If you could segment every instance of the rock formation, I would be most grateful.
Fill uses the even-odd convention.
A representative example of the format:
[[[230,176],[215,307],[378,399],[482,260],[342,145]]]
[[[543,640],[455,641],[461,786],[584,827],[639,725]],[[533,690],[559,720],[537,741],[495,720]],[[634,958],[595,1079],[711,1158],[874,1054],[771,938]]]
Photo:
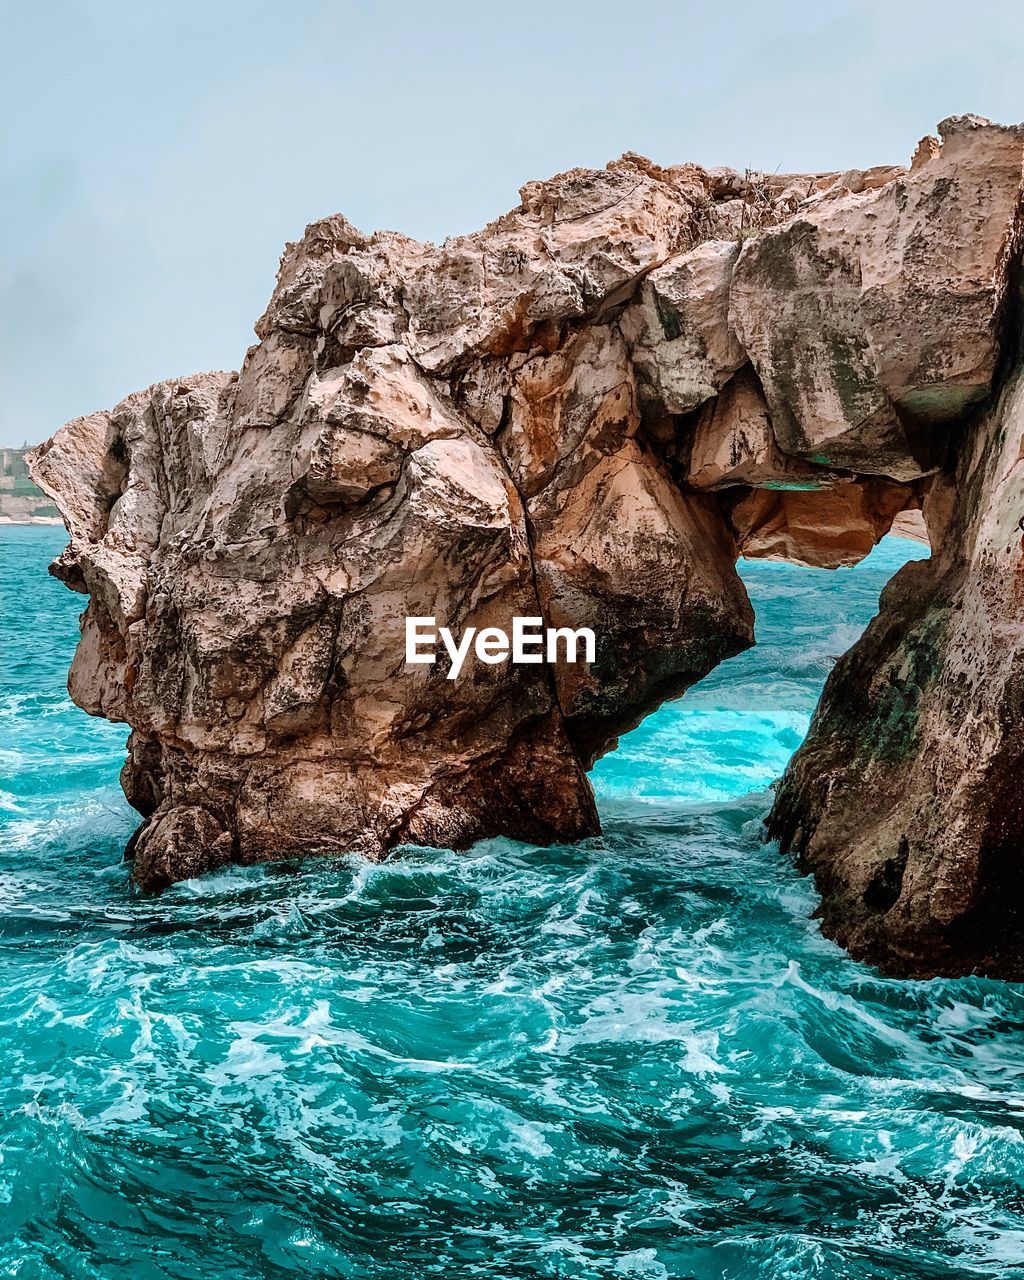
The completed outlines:
[[[1013,915],[1021,898],[1021,492],[1024,474],[1016,303],[1024,130],[959,116],[918,148],[911,167],[783,177],[685,165],[664,169],[638,156],[524,186],[519,207],[478,233],[429,246],[388,231],[365,236],[338,215],[314,224],[284,253],[276,287],[241,371],[170,380],[66,426],[34,455],[34,476],[60,507],[72,536],[52,572],[90,597],[68,687],[82,708],[132,726],[122,785],[144,820],[131,845],[137,882],[152,889],[230,862],[353,849],[375,858],[404,841],[459,847],[493,833],[543,842],[574,839],[599,830],[586,770],[644,715],[753,642],[751,609],[734,566],[740,553],[831,566],[857,562],[897,520],[925,517],[935,555],[897,575],[868,634],[835,669],[808,739],[782,781],[770,826],[818,877],[826,930],[857,953],[899,971],[1024,973]],[[404,660],[405,617],[433,616],[456,632],[536,615],[549,626],[593,627],[599,640],[593,664],[467,664],[459,679]]]

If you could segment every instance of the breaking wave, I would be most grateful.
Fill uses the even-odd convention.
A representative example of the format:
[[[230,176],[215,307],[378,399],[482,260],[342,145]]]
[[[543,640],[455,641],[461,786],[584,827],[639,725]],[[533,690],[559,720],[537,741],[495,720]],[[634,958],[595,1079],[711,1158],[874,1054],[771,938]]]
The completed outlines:
[[[858,569],[829,574],[769,564],[743,566],[758,615],[759,645],[653,716],[595,769],[606,834],[575,846],[543,850],[495,839],[462,854],[415,848],[378,867],[350,857],[231,870],[143,899],[131,893],[119,852],[134,823],[116,785],[125,732],[77,713],[63,689],[79,602],[44,573],[63,536],[52,529],[0,530],[3,577],[0,854],[0,1274],[15,1277],[573,1277],[714,1278],[1004,1277],[1024,1274],[1024,989],[977,978],[906,983],[882,978],[819,936],[813,888],[760,834],[767,789],[801,739],[826,671],[875,609],[879,588],[915,547],[889,540]]]

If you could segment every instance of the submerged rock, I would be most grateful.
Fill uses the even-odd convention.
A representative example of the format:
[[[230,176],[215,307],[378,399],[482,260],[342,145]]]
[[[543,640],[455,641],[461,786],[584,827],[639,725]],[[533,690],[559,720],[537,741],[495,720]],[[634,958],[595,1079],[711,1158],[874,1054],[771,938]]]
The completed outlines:
[[[771,826],[804,857],[823,890],[825,928],[856,951],[897,970],[1018,969],[1012,914],[1020,849],[1018,802],[1020,554],[1015,325],[1023,131],[965,117],[947,121],[909,167],[779,177],[686,165],[664,168],[636,156],[524,186],[519,207],[478,233],[429,246],[392,232],[363,235],[338,215],[313,224],[284,254],[276,288],[241,370],[168,381],[65,427],[35,453],[33,475],[62,511],[72,539],[52,571],[90,597],[69,684],[79,706],[132,726],[122,785],[144,820],[131,845],[138,884],[152,889],[227,863],[350,849],[376,859],[403,841],[459,847],[493,833],[543,842],[573,840],[600,830],[586,770],[624,731],[753,641],[753,614],[734,566],[738,553],[830,566],[856,562],[897,520],[924,510],[935,555],[893,582],[879,619],[833,674],[810,735],[782,784]],[[443,659],[431,665],[406,662],[405,618],[430,617],[459,634],[528,618],[597,634],[594,661],[516,664],[469,659],[455,681]]]

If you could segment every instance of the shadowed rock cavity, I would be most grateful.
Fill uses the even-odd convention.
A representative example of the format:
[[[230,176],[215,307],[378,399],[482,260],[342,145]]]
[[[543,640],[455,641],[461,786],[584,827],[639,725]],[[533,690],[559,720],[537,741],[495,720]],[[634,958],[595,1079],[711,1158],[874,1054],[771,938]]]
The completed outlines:
[[[68,688],[80,707],[131,726],[123,789],[144,820],[130,846],[137,883],[151,889],[229,863],[352,849],[377,859],[403,841],[457,847],[496,833],[541,842],[573,840],[600,830],[586,770],[644,715],[753,642],[751,608],[734,567],[738,553],[829,566],[855,563],[898,521],[927,520],[933,558],[902,570],[887,591],[879,618],[833,673],[810,734],[782,782],[770,826],[817,876],[826,931],[860,954],[898,971],[1023,973],[1014,914],[1021,899],[1021,528],[1024,447],[1015,306],[1023,131],[961,116],[917,149],[912,167],[781,177],[685,165],[663,168],[630,153],[601,171],[579,169],[522,188],[520,206],[480,232],[430,246],[389,231],[364,236],[338,215],[314,224],[284,253],[274,293],[241,371],[169,380],[65,427],[35,453],[33,475],[64,513],[71,541],[51,571],[89,598]],[[404,624],[407,615],[432,616],[456,633],[529,616],[598,633],[592,665],[467,664],[458,680],[446,680],[447,665],[405,665]]]

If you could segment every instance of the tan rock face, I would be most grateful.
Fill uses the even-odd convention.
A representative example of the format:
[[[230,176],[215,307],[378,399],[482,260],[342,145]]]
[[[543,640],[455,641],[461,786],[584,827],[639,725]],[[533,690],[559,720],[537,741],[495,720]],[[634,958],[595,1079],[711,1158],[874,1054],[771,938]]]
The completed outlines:
[[[728,322],[731,279],[740,247],[737,240],[714,240],[701,243],[688,252],[669,259],[649,273],[641,284],[637,299],[624,309],[620,327],[630,344],[641,397],[657,412],[677,414],[695,409],[716,395],[729,377],[747,358]]]
[[[1013,630],[1018,591],[1010,520],[1014,497],[996,473],[1016,465],[990,398],[1009,364],[1003,336],[1011,319],[1024,134],[969,117],[946,122],[910,166],[808,175],[766,175],[653,164],[636,155],[524,186],[519,207],[478,233],[429,246],[388,231],[366,236],[337,215],[313,224],[284,254],[276,287],[241,372],[171,380],[67,426],[36,453],[34,475],[63,511],[72,540],[52,571],[90,597],[69,686],[80,706],[132,726],[123,787],[144,820],[131,846],[138,883],[154,888],[228,862],[351,849],[377,858],[402,841],[459,846],[496,832],[547,843],[599,830],[586,770],[629,727],[752,641],[753,616],[734,565],[739,553],[831,566],[856,562],[899,518],[922,509],[942,564],[913,570],[918,613],[896,610],[872,653],[890,674],[866,696],[871,673],[851,658],[830,685],[869,708],[856,730],[862,755],[892,708],[883,694],[918,669],[901,645],[927,652],[942,698],[876,773],[885,836],[846,848],[860,780],[832,763],[826,804],[812,762],[842,733],[821,716],[781,795],[776,821],[843,910],[885,862],[894,821],[928,832],[920,751],[938,752],[956,717],[953,693],[968,677],[954,650]],[[597,634],[593,661],[523,664],[468,659],[456,680],[442,648],[433,666],[406,662],[405,618],[431,617],[455,635],[528,617]],[[915,902],[953,923],[974,909],[989,857],[1008,858],[994,819],[957,834],[976,851],[975,889],[959,891],[951,843],[903,859]],[[971,749],[949,772],[949,805],[959,805],[969,763],[976,791],[1013,753],[1002,678],[1015,661],[1001,638],[1003,658],[977,666]],[[869,937],[881,959],[925,937],[917,904]],[[946,621],[914,640],[916,619],[937,608]]]
[[[974,117],[958,117],[940,125],[943,146],[906,176],[856,194],[839,185],[806,202],[792,219],[745,244],[735,270],[731,293],[731,320],[762,381],[782,448],[821,463],[910,481],[933,467],[948,436],[947,426],[990,393],[999,351],[999,323],[1007,281],[1006,264],[1019,238],[1022,129],[993,126]]]
[[[742,485],[775,489],[816,489],[833,486],[839,478],[823,468],[783,453],[777,442],[768,406],[760,383],[750,367],[746,366],[723,389],[716,399],[705,407],[698,420],[690,453],[687,483],[697,489],[724,489]]]
[[[729,517],[742,556],[780,560],[811,566],[835,568],[857,564],[890,529],[896,515],[916,499],[913,487],[873,478],[858,482],[849,482],[827,490],[769,489],[751,491],[733,507]]]
[[[1024,736],[1024,544],[1024,392],[1018,368],[994,405],[972,425],[955,468],[955,503],[944,537],[929,560],[908,564],[886,588],[879,615],[830,676],[810,735],[784,777],[770,825],[786,845],[797,849],[823,888],[825,928],[855,954],[908,974],[978,971],[1024,977],[1024,943],[1018,923],[1024,880],[1022,852]]]

